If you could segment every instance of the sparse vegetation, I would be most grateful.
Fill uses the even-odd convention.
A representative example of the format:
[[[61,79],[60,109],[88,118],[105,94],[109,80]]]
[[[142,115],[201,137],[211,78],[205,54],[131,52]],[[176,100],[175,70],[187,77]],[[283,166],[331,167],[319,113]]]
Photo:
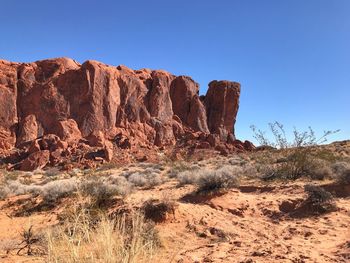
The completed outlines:
[[[204,171],[199,177],[196,183],[198,187],[197,193],[215,192],[229,189],[235,187],[239,186],[239,173],[241,170],[236,167],[230,166],[226,166],[214,171]]]
[[[128,176],[128,181],[134,185],[139,187],[143,187],[150,188],[160,184],[164,181],[161,175],[153,171],[150,170],[146,171],[146,170],[143,172],[135,172]]]
[[[216,191],[226,190],[235,187],[239,185],[239,177],[242,172],[241,168],[236,166],[224,166],[224,167],[214,170],[205,169],[189,171],[185,171],[178,174],[177,178],[181,185],[189,184],[193,184],[197,186],[197,193],[218,192]]]
[[[32,224],[28,229],[23,229],[21,236],[22,240],[19,245],[19,250],[18,248],[17,255],[18,255],[23,251],[25,250],[27,255],[31,255],[36,254],[43,253],[42,248],[40,248],[39,243],[43,242],[43,238],[40,234],[35,234],[34,232]],[[35,249],[34,246],[38,246]]]
[[[310,126],[309,130],[300,132],[294,128],[293,134],[293,138],[290,142],[287,139],[286,133],[282,124],[278,122],[273,123],[269,123],[269,127],[274,139],[275,140],[271,140],[266,136],[266,132],[261,131],[254,126],[251,126],[255,138],[261,145],[265,145],[279,149],[278,153],[282,158],[278,159],[267,171],[267,173],[262,177],[267,180],[276,179],[284,179],[295,180],[303,176],[321,180],[327,177],[332,177],[332,170],[324,163],[321,161],[327,161],[332,159],[332,156],[323,152],[318,152],[314,147],[327,141],[327,138],[331,135],[338,132],[340,130],[330,131],[325,131],[323,135],[318,139]]]
[[[119,189],[117,186],[101,181],[96,178],[94,179],[82,182],[79,187],[81,192],[85,197],[90,198],[90,203],[92,207],[101,207],[105,206],[111,201],[112,197],[118,194],[119,194]]]
[[[345,162],[337,162],[332,165],[332,169],[335,175],[337,183],[346,185],[350,184],[350,164]]]
[[[286,134],[283,123],[277,121],[268,124],[271,133],[273,138],[272,140],[267,137],[266,132],[259,129],[253,125],[250,126],[254,134],[253,136],[257,140],[260,145],[264,146],[268,146],[280,149],[294,148],[318,145],[327,142],[329,136],[340,131],[341,130],[331,130],[325,131],[321,137],[317,138],[312,128],[310,127],[305,131],[298,131],[294,126],[293,135],[293,139],[289,141]]]
[[[113,263],[118,262],[123,263],[150,262],[157,248],[160,244],[157,232],[152,224],[146,222],[142,214],[138,212],[134,212],[128,216],[124,214],[112,219],[102,213],[96,223],[92,225],[89,214],[85,209],[76,214],[74,218],[53,230],[48,232],[48,262],[59,262],[70,263],[77,262],[96,263],[94,262]]]
[[[71,195],[75,192],[77,191],[78,183],[77,179],[73,178],[69,179],[66,179],[54,181],[48,183],[41,187],[41,193],[43,197],[44,202],[49,203],[55,203],[60,199]]]

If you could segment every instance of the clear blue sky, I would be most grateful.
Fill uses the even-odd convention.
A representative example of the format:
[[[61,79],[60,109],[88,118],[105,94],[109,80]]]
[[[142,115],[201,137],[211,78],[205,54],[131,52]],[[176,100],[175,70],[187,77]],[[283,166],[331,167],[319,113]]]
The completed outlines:
[[[230,0],[224,1],[202,0],[194,1],[187,0],[111,1],[99,0],[41,1],[0,0],[0,58],[20,62],[29,62],[47,58],[66,56],[82,62],[88,59],[98,60],[108,64],[116,65],[123,64],[134,69],[143,68],[164,69],[178,75],[188,75],[201,84],[200,94],[206,93],[208,81],[215,79],[226,79],[242,83],[241,101],[236,128],[237,137],[241,139],[252,139],[251,123],[266,129],[267,123],[276,120],[284,123],[288,130],[295,126],[301,130],[311,125],[319,135],[326,129],[341,129],[340,133],[330,138],[334,140],[350,139],[350,0]]]

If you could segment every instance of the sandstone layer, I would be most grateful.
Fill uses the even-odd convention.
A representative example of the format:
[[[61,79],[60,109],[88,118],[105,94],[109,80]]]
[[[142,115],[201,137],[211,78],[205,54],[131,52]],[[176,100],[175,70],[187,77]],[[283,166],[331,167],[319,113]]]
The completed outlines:
[[[172,146],[185,139],[195,140],[196,147],[203,148],[218,147],[221,151],[236,149],[251,149],[253,145],[235,140],[234,127],[239,104],[240,83],[225,81],[212,81],[205,96],[199,96],[199,85],[188,76],[175,76],[165,71],[148,69],[132,70],[124,66],[111,66],[95,61],[88,60],[82,64],[68,58],[57,58],[28,63],[16,63],[0,60],[0,153],[2,158],[8,157],[11,163],[21,163],[20,167],[27,169],[44,166],[48,163],[55,163],[55,159],[72,154],[77,148],[98,147],[103,151],[102,158],[113,160],[113,151],[115,147],[123,149],[161,147]],[[37,164],[30,163],[30,160],[39,160]],[[21,151],[14,153],[14,148]]]

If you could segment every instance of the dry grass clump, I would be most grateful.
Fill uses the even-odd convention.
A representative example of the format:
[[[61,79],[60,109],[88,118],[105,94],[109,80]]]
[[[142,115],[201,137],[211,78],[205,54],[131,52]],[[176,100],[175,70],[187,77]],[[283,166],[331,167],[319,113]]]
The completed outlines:
[[[199,170],[189,171],[185,171],[178,174],[177,178],[181,185],[189,184],[193,184],[197,186],[197,193],[213,192],[230,189],[239,185],[239,178],[242,172],[242,168],[235,166],[225,166],[215,170],[203,169]]]
[[[313,212],[318,213],[324,213],[328,212],[333,211],[337,208],[336,207],[332,194],[322,188],[322,187],[314,185],[305,185],[304,189],[307,194],[307,199],[305,200],[305,204],[308,204]]]
[[[48,244],[48,262],[77,263],[75,262],[93,263],[97,262],[106,263],[114,263],[151,262],[153,256],[157,248],[160,244],[158,236],[153,224],[147,223],[142,214],[138,212],[134,212],[129,216],[124,214],[112,219],[104,214],[100,215],[97,221],[92,221],[86,209],[74,214],[75,216],[57,228],[48,232],[47,236]]]

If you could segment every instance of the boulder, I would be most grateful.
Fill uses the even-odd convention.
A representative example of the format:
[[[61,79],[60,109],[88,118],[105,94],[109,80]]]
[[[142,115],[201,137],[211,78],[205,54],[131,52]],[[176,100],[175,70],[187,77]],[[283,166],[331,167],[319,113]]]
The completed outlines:
[[[69,143],[69,144],[73,144],[78,142],[82,137],[81,133],[76,122],[72,119],[67,119],[69,120],[63,120],[58,122],[57,127],[57,134],[60,138],[60,139]]]
[[[19,134],[17,137],[17,143],[16,141],[17,146],[18,146],[26,142],[29,142],[34,140],[38,138],[39,134],[39,126],[36,119],[36,115],[31,114],[27,116],[22,120],[21,121],[19,127]]]
[[[35,152],[31,154],[25,159],[24,159],[22,163],[21,162],[20,170],[25,171],[31,171],[37,169],[41,169],[43,168],[49,163],[50,159],[50,151],[46,150],[41,151]]]

